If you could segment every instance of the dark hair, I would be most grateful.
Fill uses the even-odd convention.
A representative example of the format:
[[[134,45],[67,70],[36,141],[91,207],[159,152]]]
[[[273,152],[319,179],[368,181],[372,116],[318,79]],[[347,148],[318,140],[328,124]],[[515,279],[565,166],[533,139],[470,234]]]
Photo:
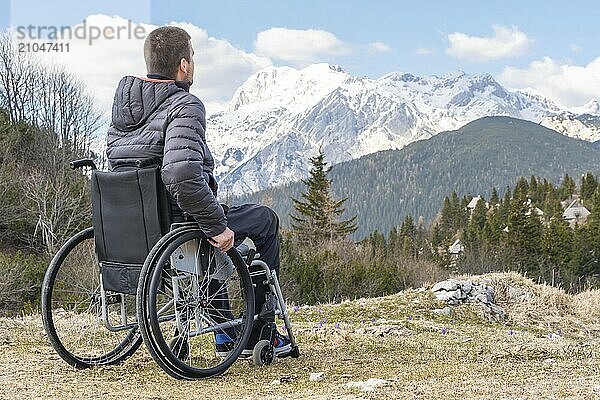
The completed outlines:
[[[192,37],[184,30],[174,26],[163,26],[152,31],[145,40],[144,47],[144,56],[148,73],[153,73],[163,75],[170,78],[175,79],[180,62],[183,57],[190,62],[191,52],[189,41]]]

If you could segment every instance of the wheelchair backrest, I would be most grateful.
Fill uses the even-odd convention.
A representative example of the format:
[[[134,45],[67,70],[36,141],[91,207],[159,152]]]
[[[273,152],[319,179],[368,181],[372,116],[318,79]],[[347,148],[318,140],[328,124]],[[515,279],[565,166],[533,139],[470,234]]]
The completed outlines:
[[[96,251],[99,263],[103,264],[102,272],[105,289],[123,292],[135,291],[135,277],[139,274],[139,270],[150,250],[163,234],[168,232],[170,223],[169,202],[158,168],[143,168],[116,172],[92,171],[91,186],[93,223]],[[114,269],[113,273],[104,273]]]

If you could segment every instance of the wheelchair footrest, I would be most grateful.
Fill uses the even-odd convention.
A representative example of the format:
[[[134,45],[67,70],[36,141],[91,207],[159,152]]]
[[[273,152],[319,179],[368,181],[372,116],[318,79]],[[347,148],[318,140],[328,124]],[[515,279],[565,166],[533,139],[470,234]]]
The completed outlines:
[[[277,297],[273,293],[269,293],[264,297],[266,297],[265,301],[260,311],[258,318],[260,320],[269,323],[275,323],[275,313]]]

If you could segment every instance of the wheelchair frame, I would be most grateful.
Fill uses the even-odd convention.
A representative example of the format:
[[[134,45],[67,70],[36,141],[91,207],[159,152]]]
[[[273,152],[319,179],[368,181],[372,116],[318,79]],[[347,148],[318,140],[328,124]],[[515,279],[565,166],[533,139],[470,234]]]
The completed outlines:
[[[265,274],[265,280],[263,283],[269,286],[271,294],[275,294],[276,298],[274,314],[284,321],[284,324],[290,340],[292,349],[289,356],[295,358],[299,357],[299,349],[297,345],[296,339],[292,331],[292,326],[288,311],[284,301],[283,300],[283,296],[276,271],[271,271],[267,264],[263,261],[258,259],[253,259],[250,266],[258,266],[262,268],[262,271],[257,273],[249,273],[253,276]],[[253,359],[254,363],[258,365],[267,365],[274,361],[274,355],[270,353],[273,349],[269,347],[266,354],[260,354],[261,348],[255,348]],[[254,319],[255,321],[259,319],[259,314],[255,313]]]
[[[65,260],[80,244],[94,238],[93,228],[88,228],[70,238],[54,257],[47,270],[42,289],[42,314],[45,328],[52,346],[65,361],[79,369],[122,362],[133,354],[143,341],[156,362],[170,375],[179,379],[200,379],[222,374],[235,361],[246,346],[255,321],[259,320],[259,314],[254,309],[254,292],[249,267],[259,267],[259,272],[253,272],[251,276],[264,275],[263,283],[275,299],[273,314],[283,320],[291,342],[292,350],[288,356],[299,357],[299,351],[277,275],[252,249],[232,248],[223,256],[227,270],[219,276],[209,271],[216,263],[214,259],[215,250],[210,246],[208,254],[200,254],[204,238],[197,224],[193,223],[171,224],[171,230],[162,237],[149,252],[140,273],[136,296],[136,320],[130,319],[130,299],[132,295],[105,289],[102,274],[103,264],[94,250],[95,262],[99,269],[98,278],[99,285],[91,284],[90,299],[74,304],[73,310],[55,309],[53,305],[55,291],[59,290],[61,282],[57,283],[56,279]],[[65,338],[57,332],[56,317],[61,313],[69,315],[65,318],[66,324],[72,324],[81,337],[90,326],[98,327],[101,323],[109,334],[126,334],[117,346],[104,354],[97,355],[92,343],[88,354],[79,355],[69,348]],[[190,353],[189,341],[195,337],[207,334],[211,337],[230,330],[236,344],[216,366],[201,368],[187,365],[180,351],[185,346]],[[233,300],[243,301],[242,310],[246,313],[234,319],[225,320],[230,310],[214,306],[211,302],[222,302],[230,308],[230,300],[225,281],[230,278],[240,286],[240,298]],[[274,341],[272,337],[268,343],[263,340],[256,344],[253,353],[254,363],[260,366],[271,364],[275,359]],[[192,246],[195,271],[178,268],[178,262],[186,257],[181,252],[176,260],[172,255],[190,240],[195,240],[196,248]],[[172,293],[172,299],[152,313],[153,305],[146,302],[148,298],[157,299],[161,294],[147,291],[152,287],[157,288],[165,287],[164,293]],[[175,320],[175,333],[167,346],[160,328],[161,323],[169,323]],[[92,321],[70,321],[69,312],[77,316],[77,308],[86,306]],[[71,168],[96,167],[91,159],[72,161]],[[192,291],[191,301],[181,292],[185,282],[191,283]],[[182,313],[181,304],[193,309],[192,319]],[[222,282],[210,300],[210,286],[215,281]],[[172,250],[173,244],[188,237],[192,238]],[[206,299],[202,300],[200,294],[203,283],[206,287]],[[204,272],[200,256],[208,256]],[[215,315],[204,311],[212,305]],[[241,336],[234,335],[239,325]],[[93,310],[96,310],[96,322],[93,321]],[[170,283],[165,277],[167,271],[170,275]],[[167,262],[164,254],[171,251]],[[188,329],[192,324],[197,328],[192,331]],[[174,315],[165,314],[173,308]],[[115,306],[119,311],[111,311],[111,306]],[[74,278],[66,277],[65,282]]]

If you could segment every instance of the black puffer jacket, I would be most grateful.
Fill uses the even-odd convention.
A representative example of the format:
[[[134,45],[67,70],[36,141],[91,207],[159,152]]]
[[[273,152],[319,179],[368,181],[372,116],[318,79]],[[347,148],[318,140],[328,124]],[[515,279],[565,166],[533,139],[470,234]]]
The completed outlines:
[[[216,236],[226,230],[227,222],[222,208],[216,200],[217,185],[213,176],[214,161],[205,141],[205,108],[201,101],[171,80],[160,80],[126,76],[120,82],[116,91],[112,111],[112,122],[108,132],[107,145],[107,153],[110,170],[131,168],[138,160],[144,165],[162,165],[161,173],[162,179],[168,191],[180,209],[188,213],[198,221],[203,232],[210,237]]]

